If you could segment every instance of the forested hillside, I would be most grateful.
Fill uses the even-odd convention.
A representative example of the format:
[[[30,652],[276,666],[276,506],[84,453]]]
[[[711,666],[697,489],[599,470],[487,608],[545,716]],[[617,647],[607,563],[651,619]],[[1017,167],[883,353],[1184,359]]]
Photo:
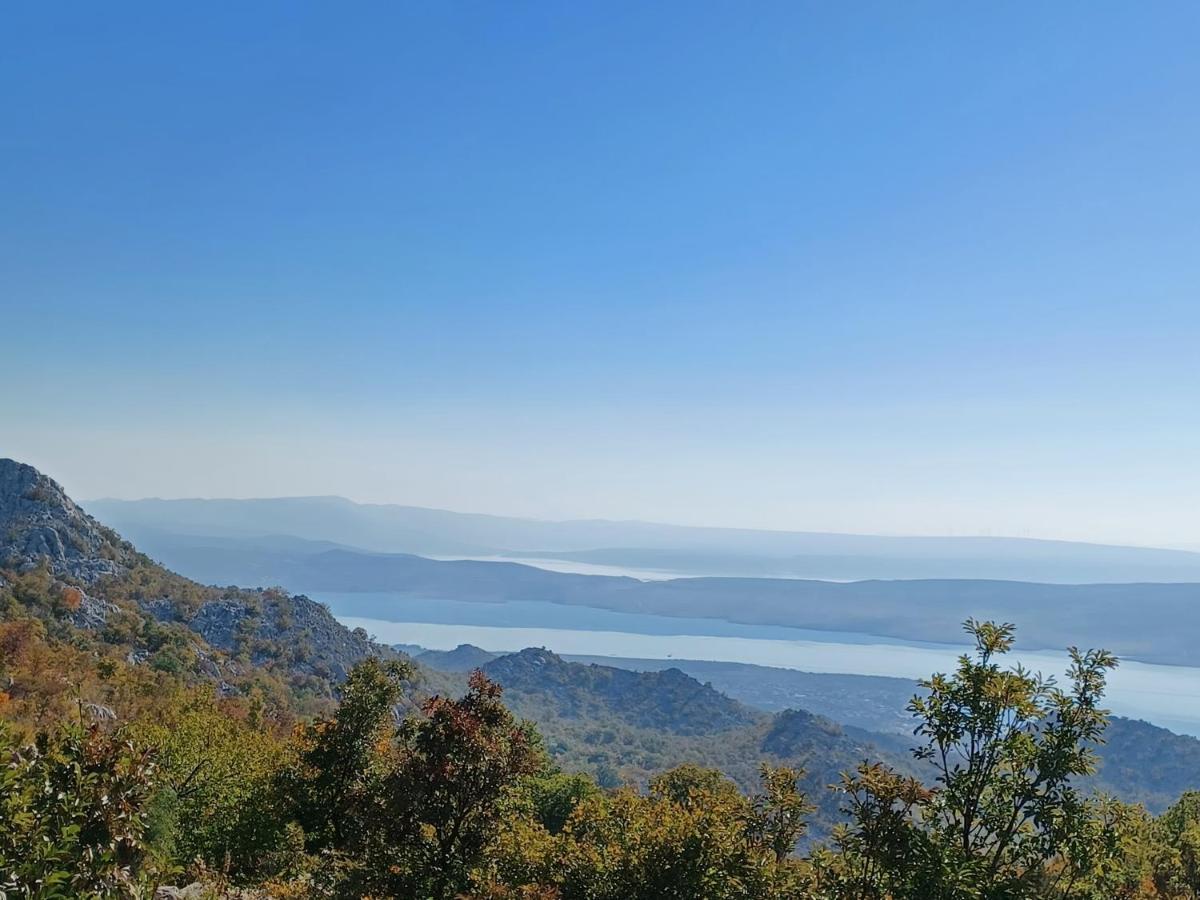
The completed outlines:
[[[1109,721],[1101,709],[1105,675],[1116,661],[1102,651],[1078,653],[1066,691],[1002,663],[1014,640],[1011,627],[970,623],[976,655],[924,684],[910,711],[915,751],[798,709],[771,714],[739,703],[676,669],[642,672],[568,662],[542,649],[491,659],[471,675],[435,672],[344,628],[320,605],[282,590],[205,587],[162,568],[86,515],[49,479],[27,466],[0,460],[0,753],[0,892],[23,897],[151,897],[162,885],[194,882],[191,895],[287,897],[662,898],[904,898],[1181,898],[1193,896],[1200,801],[1187,794],[1156,820],[1139,807],[1094,795],[1090,785],[1119,785],[1122,770],[1150,772],[1144,799],[1158,801],[1193,770],[1192,743],[1172,743],[1149,726],[1125,729],[1093,779]]]
[[[119,666],[145,679],[171,675],[184,685],[214,684],[223,699],[260,705],[268,716],[284,719],[325,710],[333,697],[333,686],[357,662],[370,655],[393,655],[391,650],[370,643],[366,635],[345,630],[320,603],[276,589],[245,590],[202,586],[161,567],[79,509],[57,484],[31,467],[0,459],[0,550],[4,611],[13,644],[31,647],[50,641],[61,642],[77,654],[80,666]],[[93,684],[81,674],[71,701],[118,701],[103,679]],[[58,664],[27,649],[21,656],[29,666]],[[25,695],[9,690],[9,703],[21,704]],[[84,694],[84,685],[99,692],[95,698]]]

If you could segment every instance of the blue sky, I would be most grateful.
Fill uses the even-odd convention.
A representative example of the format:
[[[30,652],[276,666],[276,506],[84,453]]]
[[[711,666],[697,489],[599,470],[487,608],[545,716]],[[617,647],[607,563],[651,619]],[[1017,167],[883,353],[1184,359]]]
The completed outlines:
[[[1199,546],[1200,254],[1200,8],[1194,4],[692,3],[647,4],[17,4],[8,8],[0,64],[0,323],[0,451],[46,468],[78,496],[241,496],[312,493],[525,515],[635,517],[679,522],[893,533],[998,533]]]

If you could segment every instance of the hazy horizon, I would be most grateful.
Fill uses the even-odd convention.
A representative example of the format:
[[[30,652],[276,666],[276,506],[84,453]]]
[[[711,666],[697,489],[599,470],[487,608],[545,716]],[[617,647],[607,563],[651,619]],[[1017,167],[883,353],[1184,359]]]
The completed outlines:
[[[267,496],[160,496],[120,497],[108,495],[78,498],[77,502],[86,508],[89,503],[191,502],[258,501],[287,500],[322,500],[341,501],[360,506],[386,506],[429,510],[464,515],[477,515],[549,523],[594,522],[647,524],[722,530],[739,530],[806,534],[836,534],[867,537],[946,537],[1012,539],[1057,542],[1105,544],[1153,549],[1181,550],[1187,552],[1200,552],[1200,546],[1147,544],[1077,540],[1039,536],[1035,534],[999,534],[907,533],[872,531],[835,531],[824,529],[769,528],[749,526],[732,526],[720,523],[684,523],[626,517],[577,517],[553,518],[538,516],[527,516],[465,508],[432,507],[396,501],[383,501],[359,499],[339,494],[288,494]]]
[[[548,519],[597,518],[860,534],[1002,535],[1150,546],[1200,545],[1200,425],[1197,421],[1200,254],[1200,120],[1191,113],[1200,83],[1199,8],[1056,5],[1031,17],[1022,8],[762,5],[752,15],[717,4],[485,8],[368,4],[353,18],[336,9],[133,7],[120,17],[101,7],[17,7],[10,15],[15,40],[0,65],[10,122],[0,148],[0,252],[7,342],[0,366],[0,452],[39,466],[81,497],[321,495]]]

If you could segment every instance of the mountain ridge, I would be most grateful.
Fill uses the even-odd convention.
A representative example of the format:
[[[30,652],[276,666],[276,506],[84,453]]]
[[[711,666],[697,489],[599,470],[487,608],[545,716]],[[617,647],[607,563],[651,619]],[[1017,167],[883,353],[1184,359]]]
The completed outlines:
[[[1102,541],[1005,535],[894,534],[883,532],[852,532],[709,525],[688,525],[655,520],[631,518],[582,517],[550,518],[475,512],[409,504],[362,501],[335,494],[285,495],[273,497],[159,497],[125,498],[108,496],[82,500],[83,505],[108,507],[150,504],[264,504],[314,501],[375,510],[389,510],[540,525],[578,525],[625,526],[782,537],[807,537],[845,539],[876,539],[906,541],[944,540],[951,542],[987,542],[1080,547],[1137,551],[1160,551],[1173,554],[1200,555],[1200,549],[1182,545],[1172,546],[1129,544]]]
[[[749,626],[777,626],[878,635],[889,638],[955,644],[961,640],[960,624],[968,615],[1021,623],[1020,646],[1027,649],[1058,649],[1074,643],[1107,647],[1125,658],[1182,665],[1195,663],[1190,633],[1200,629],[1200,583],[1130,583],[1075,585],[988,579],[871,579],[849,583],[800,579],[707,577],[644,581],[627,576],[555,572],[517,561],[437,560],[413,554],[369,553],[302,542],[284,551],[252,540],[185,538],[158,532],[143,534],[149,548],[172,567],[206,581],[264,586],[282,584],[311,594],[342,592],[362,594],[364,599],[341,612],[365,618],[392,619],[384,599],[366,597],[371,591],[420,600],[441,599],[493,604],[520,601],[676,618],[709,619]]]
[[[706,560],[725,569],[704,574],[767,574],[755,571],[724,571],[730,567],[799,566],[794,576],[839,578],[855,567],[885,577],[946,577],[958,572],[979,575],[983,565],[996,577],[1063,582],[1165,580],[1200,580],[1200,553],[1175,549],[1018,537],[960,536],[908,536],[690,526],[632,520],[590,519],[547,520],[460,512],[394,504],[366,504],[337,497],[291,497],[287,498],[100,500],[90,502],[96,514],[124,532],[138,526],[179,532],[241,535],[281,533],[303,538],[332,541],[374,552],[404,552],[427,556],[521,554],[545,554],[574,558],[599,553],[621,555],[616,564],[632,566],[635,555],[654,552],[694,567]],[[822,575],[818,571],[832,567],[842,574]]]

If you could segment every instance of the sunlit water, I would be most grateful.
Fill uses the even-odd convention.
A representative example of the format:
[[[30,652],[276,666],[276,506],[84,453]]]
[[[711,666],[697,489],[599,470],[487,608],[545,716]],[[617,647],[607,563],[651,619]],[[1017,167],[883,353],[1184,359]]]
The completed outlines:
[[[683,573],[665,570],[632,568],[628,567],[563,559],[523,557],[513,557],[501,555],[485,555],[483,556],[440,556],[431,558],[446,561],[510,562],[559,573],[629,577],[644,581],[655,581],[668,580],[685,577]]]
[[[600,563],[592,563],[567,559],[496,555],[477,556],[447,556],[429,557],[444,561],[460,561],[465,560],[489,562],[510,562],[558,573],[628,577],[644,581],[662,581],[682,578],[711,576],[756,578],[765,576],[761,571],[739,571],[722,569],[718,572],[707,569],[652,569]],[[768,576],[774,579],[785,580],[793,579],[797,580],[818,577],[822,580],[840,582],[853,580],[811,575],[794,575],[775,573]]]
[[[339,619],[349,627],[362,627],[384,642],[417,644],[430,649],[450,649],[465,642],[503,653],[533,646],[567,654],[664,659],[675,658],[739,662],[816,672],[890,676],[914,679],[951,668],[965,647],[908,641],[847,632],[830,632],[775,626],[749,626],[708,619],[667,617],[547,603],[517,602],[500,604],[410,600],[387,594],[319,594],[314,597],[327,603]],[[1150,721],[1179,732],[1200,735],[1200,668],[1149,664],[1126,661],[1110,676],[1106,705],[1117,714]],[[1066,668],[1066,654],[1046,651],[1023,651],[1010,654],[1011,660],[1048,674],[1061,674]]]

